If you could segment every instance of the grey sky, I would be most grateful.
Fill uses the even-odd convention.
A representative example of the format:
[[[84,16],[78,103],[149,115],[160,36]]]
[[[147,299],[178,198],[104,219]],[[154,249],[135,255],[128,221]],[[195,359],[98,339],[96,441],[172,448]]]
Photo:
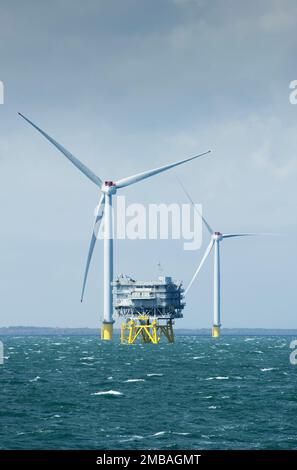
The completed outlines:
[[[223,325],[227,327],[297,327],[295,266],[296,262],[296,131],[297,107],[289,103],[289,83],[296,78],[297,4],[292,0],[243,1],[163,0],[31,1],[2,0],[0,7],[0,78],[5,84],[5,104],[0,106],[1,227],[0,304],[2,325],[97,326],[102,304],[102,246],[97,248],[84,305],[79,302],[82,277],[92,223],[93,210],[98,200],[96,188],[90,183],[39,135],[17,116],[18,111],[23,112],[93,169],[100,177],[117,178],[211,149],[212,155],[124,191],[128,202],[186,202],[184,195],[176,185],[175,174],[182,178],[195,201],[203,204],[204,214],[214,228],[223,231],[254,231],[283,233],[281,237],[225,241],[222,247],[223,298],[222,309]],[[126,272],[136,277],[148,278],[158,275],[157,263],[160,259],[167,273],[188,283],[203,253],[184,252],[180,241],[126,241],[116,243],[116,272]],[[184,319],[178,323],[180,327],[206,327],[212,324],[212,285],[210,259],[188,296]]]

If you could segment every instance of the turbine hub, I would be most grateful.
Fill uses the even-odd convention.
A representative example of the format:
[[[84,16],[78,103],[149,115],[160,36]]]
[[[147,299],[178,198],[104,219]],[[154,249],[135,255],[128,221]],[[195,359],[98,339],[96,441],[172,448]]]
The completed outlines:
[[[112,195],[116,193],[116,186],[114,182],[112,181],[105,181],[103,185],[102,186],[102,192],[106,193],[104,194]]]
[[[212,236],[215,241],[221,241],[223,238],[223,236],[221,232],[214,232]]]

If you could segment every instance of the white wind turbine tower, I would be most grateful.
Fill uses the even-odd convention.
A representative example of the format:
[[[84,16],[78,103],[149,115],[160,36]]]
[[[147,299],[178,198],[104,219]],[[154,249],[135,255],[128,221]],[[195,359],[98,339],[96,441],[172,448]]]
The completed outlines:
[[[101,336],[103,340],[111,340],[113,336],[113,299],[112,294],[113,268],[113,232],[112,209],[112,199],[118,189],[126,187],[160,173],[209,153],[210,150],[204,153],[173,163],[154,169],[142,172],[119,180],[115,182],[109,180],[104,182],[86,166],[79,160],[55,140],[31,121],[20,113],[18,114],[36,129],[62,153],[86,176],[100,189],[100,196],[95,219],[94,226],[89,248],[82,290],[81,302],[83,299],[86,283],[90,264],[100,225],[104,215],[104,266],[103,313],[103,323],[101,331]]]
[[[207,247],[199,265],[184,293],[187,294],[204,263],[214,247],[214,282],[213,286],[214,290],[214,302],[213,321],[212,336],[216,338],[220,336],[221,320],[221,284],[220,261],[220,243],[225,239],[238,237],[255,236],[260,235],[255,233],[235,233],[225,234],[213,230],[206,220],[199,211],[183,184],[179,181],[185,193],[193,207],[199,214],[203,221],[203,222],[211,237],[211,241]]]

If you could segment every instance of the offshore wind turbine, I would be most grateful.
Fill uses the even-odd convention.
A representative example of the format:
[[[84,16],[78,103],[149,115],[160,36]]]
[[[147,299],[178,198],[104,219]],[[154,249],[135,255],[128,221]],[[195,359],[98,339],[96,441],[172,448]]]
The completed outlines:
[[[185,291],[185,295],[187,294],[206,260],[214,247],[214,267],[213,290],[213,319],[212,336],[216,338],[220,336],[221,320],[221,281],[220,258],[220,243],[225,239],[240,237],[253,236],[260,235],[255,233],[230,233],[224,234],[218,231],[214,231],[195,205],[192,199],[183,184],[179,181],[183,189],[191,204],[201,217],[205,226],[211,237],[210,243],[207,247],[198,267]]]
[[[112,209],[112,199],[119,189],[129,186],[158,174],[207,154],[211,151],[210,150],[198,155],[150,170],[135,174],[131,176],[115,181],[110,180],[104,181],[66,149],[50,136],[21,113],[17,113],[38,131],[50,142],[87,177],[99,188],[100,193],[91,240],[90,242],[82,288],[81,301],[83,300],[90,264],[95,245],[97,238],[96,234],[98,231],[103,218],[104,218],[104,258],[103,262],[104,266],[103,287],[103,322],[101,332],[101,336],[103,340],[111,340],[113,336],[113,299],[112,292],[113,270],[113,232]]]

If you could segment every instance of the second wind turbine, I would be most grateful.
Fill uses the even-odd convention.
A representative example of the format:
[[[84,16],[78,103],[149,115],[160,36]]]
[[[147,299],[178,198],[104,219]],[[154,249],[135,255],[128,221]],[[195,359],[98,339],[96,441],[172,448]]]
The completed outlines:
[[[183,184],[179,181],[183,189],[191,204],[201,217],[205,226],[211,237],[210,243],[209,243],[198,267],[184,293],[187,294],[197,276],[203,265],[214,247],[214,268],[213,289],[214,301],[212,336],[216,338],[220,336],[221,320],[221,283],[220,260],[220,243],[225,239],[240,237],[253,236],[260,235],[255,233],[231,233],[225,234],[213,230],[206,220],[198,210]]]

